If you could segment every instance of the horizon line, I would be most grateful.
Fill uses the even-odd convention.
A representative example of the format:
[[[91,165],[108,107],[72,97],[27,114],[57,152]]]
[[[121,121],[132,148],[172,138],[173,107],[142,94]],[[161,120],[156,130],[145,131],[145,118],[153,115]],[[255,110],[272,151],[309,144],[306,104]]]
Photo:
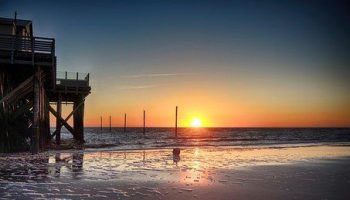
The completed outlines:
[[[331,128],[337,128],[350,129],[350,126],[270,126],[272,127],[266,126],[224,126],[198,127],[182,126],[176,127],[178,128],[191,128],[195,129],[212,128],[263,128],[270,129],[277,128],[275,129],[284,128],[301,128],[299,129],[306,128],[320,128],[324,129]],[[175,127],[171,126],[147,126],[145,128],[174,128],[175,130]],[[101,128],[100,126],[86,126],[83,128]],[[131,126],[129,127],[125,127],[128,128],[143,128],[142,126]],[[113,126],[110,128],[125,128],[122,126]],[[107,126],[102,127],[102,129],[108,129],[111,127]],[[52,128],[56,128],[54,127],[49,127]]]

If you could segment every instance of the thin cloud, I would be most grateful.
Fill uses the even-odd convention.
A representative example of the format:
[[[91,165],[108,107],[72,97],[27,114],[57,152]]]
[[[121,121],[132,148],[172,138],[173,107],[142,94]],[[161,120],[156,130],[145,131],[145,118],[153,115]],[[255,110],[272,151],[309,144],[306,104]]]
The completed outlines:
[[[158,86],[156,85],[135,85],[133,86],[124,86],[117,89],[122,90],[132,90],[145,89],[154,88]]]
[[[146,78],[161,77],[167,77],[176,76],[180,74],[172,73],[159,73],[157,74],[141,74],[131,75],[121,76],[124,78]]]

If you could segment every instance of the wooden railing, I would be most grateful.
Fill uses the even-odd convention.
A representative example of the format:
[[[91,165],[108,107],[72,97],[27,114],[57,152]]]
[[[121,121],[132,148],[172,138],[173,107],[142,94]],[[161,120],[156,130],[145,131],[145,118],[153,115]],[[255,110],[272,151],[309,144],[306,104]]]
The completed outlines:
[[[70,72],[62,72],[58,71],[56,75],[56,84],[59,85],[69,86],[78,87],[88,87],[89,85],[89,73]]]
[[[0,34],[0,51],[9,52],[4,56],[8,55],[8,57],[2,58],[0,59],[13,64],[13,63],[17,63],[30,64],[34,65],[36,61],[36,55],[44,55],[50,59],[53,66],[55,57],[55,41],[53,38],[33,37],[26,37],[14,35],[8,35]]]
[[[0,50],[17,51],[40,53],[55,54],[55,39],[51,38],[35,37],[25,37],[13,35],[8,35],[0,34]]]

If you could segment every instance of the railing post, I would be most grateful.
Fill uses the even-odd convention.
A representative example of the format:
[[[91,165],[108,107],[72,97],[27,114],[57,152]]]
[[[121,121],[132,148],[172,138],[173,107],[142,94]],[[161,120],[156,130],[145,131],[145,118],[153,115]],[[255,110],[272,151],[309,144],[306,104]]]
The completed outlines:
[[[76,80],[80,80],[78,78],[79,75],[78,74],[80,73],[76,72]]]
[[[52,39],[51,53],[52,59],[52,66],[54,66],[56,68],[55,52],[55,39]],[[55,69],[54,70],[56,74],[56,69]]]
[[[51,49],[52,57],[56,56],[55,55],[55,39],[52,39],[52,44]]]
[[[65,71],[65,79],[67,79],[67,71]]]
[[[13,36],[12,39],[12,43],[11,58],[11,64],[15,63],[14,62],[14,59],[15,45],[16,36]]]
[[[35,52],[34,48],[35,44],[34,46],[35,38],[33,37],[31,37],[31,46],[32,60],[32,65],[34,66],[35,59],[34,54],[35,56]]]

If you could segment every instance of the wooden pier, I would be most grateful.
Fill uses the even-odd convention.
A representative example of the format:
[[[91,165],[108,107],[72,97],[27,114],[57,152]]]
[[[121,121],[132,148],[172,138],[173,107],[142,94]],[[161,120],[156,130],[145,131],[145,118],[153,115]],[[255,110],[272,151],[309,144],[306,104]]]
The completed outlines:
[[[74,140],[80,143],[84,143],[84,109],[85,99],[90,93],[91,88],[89,84],[89,74],[62,72],[57,72],[55,49],[55,38],[46,38],[33,36],[33,30],[32,21],[26,20],[0,18],[0,121],[0,152],[8,152],[21,150],[25,150],[26,139],[30,138],[30,149],[33,154],[37,153],[45,148],[55,136],[56,144],[60,144],[61,128],[63,126],[68,129],[73,136]],[[65,118],[62,117],[62,102],[73,103],[73,108],[70,114]],[[50,112],[56,119],[56,130],[51,134],[50,127]],[[68,120],[73,116],[73,126],[69,125]],[[56,104],[56,109],[50,105]]]

